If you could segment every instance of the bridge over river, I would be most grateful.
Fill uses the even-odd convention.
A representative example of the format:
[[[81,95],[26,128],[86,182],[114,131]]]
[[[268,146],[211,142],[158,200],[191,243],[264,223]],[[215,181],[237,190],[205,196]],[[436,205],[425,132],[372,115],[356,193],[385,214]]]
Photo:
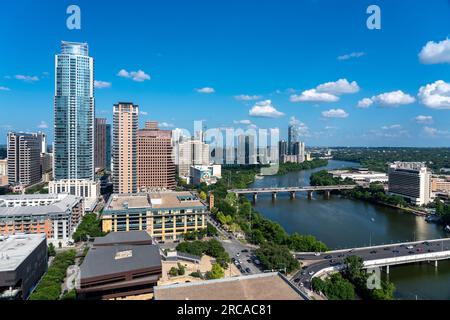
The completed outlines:
[[[363,259],[365,268],[385,268],[385,272],[389,274],[389,267],[395,265],[422,262],[428,262],[433,263],[437,269],[439,260],[450,259],[450,238],[432,240],[383,245],[360,248],[338,250],[321,253],[295,253],[295,257],[305,265],[302,270],[295,274],[292,280],[295,285],[309,289],[311,289],[311,283],[312,279],[325,273],[342,270],[345,266],[344,261],[347,256],[358,256]]]
[[[308,198],[311,199],[313,192],[324,192],[325,198],[329,198],[332,191],[336,191],[349,190],[353,189],[357,187],[357,185],[337,185],[335,186],[312,186],[296,187],[264,188],[235,189],[228,190],[233,193],[237,195],[253,195],[253,201],[256,202],[258,194],[272,194],[272,198],[275,199],[278,193],[289,193],[291,198],[295,198],[297,192],[308,192]]]

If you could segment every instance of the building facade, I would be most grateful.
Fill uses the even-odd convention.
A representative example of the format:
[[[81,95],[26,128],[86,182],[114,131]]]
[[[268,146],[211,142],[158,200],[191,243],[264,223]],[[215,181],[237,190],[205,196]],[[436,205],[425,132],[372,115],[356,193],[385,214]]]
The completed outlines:
[[[84,214],[84,205],[83,198],[65,194],[57,195],[22,195],[14,196],[8,195],[4,196],[0,196],[0,235],[31,234],[45,233],[49,242],[66,244],[69,241],[75,229],[80,222]]]
[[[298,124],[296,123],[291,123],[288,128],[288,143],[289,153],[290,155],[294,155],[296,154],[294,148],[295,143],[301,142],[300,141],[300,129]]]
[[[7,153],[8,157],[8,180],[9,184],[27,186],[35,184],[41,181],[41,174],[40,155],[41,149],[40,140],[37,134],[31,133],[18,133],[12,132],[8,134],[8,149]]]
[[[113,106],[113,175],[114,193],[137,193],[137,143],[138,121],[139,107],[131,103],[119,103]]]
[[[64,194],[68,194],[84,198],[85,210],[90,212],[94,210],[100,196],[100,182],[96,181],[78,179],[74,179],[70,180],[49,181],[49,194],[52,195]]]
[[[190,173],[190,179],[189,183],[194,185],[198,185],[202,183],[206,183],[208,185],[215,184],[221,177],[221,165],[211,165],[209,166],[191,166]]]
[[[113,194],[110,198],[101,216],[102,224],[102,228],[104,232],[138,231],[146,230],[155,240],[162,241],[169,241],[182,238],[182,235],[188,232],[200,230],[206,228],[206,219],[207,207],[199,200],[197,196],[189,192],[155,192],[151,193],[143,193],[123,195]]]
[[[95,166],[96,170],[105,169],[109,172],[111,169],[111,150],[110,152],[111,144],[111,126],[107,123],[105,118],[95,118],[95,150],[94,154]]]
[[[171,138],[173,133],[168,130],[158,130],[158,122],[147,122],[145,128],[138,131],[137,136],[137,187],[139,191],[162,190],[168,189],[173,190],[176,186],[176,178],[175,180],[176,170],[173,155],[173,150]]]
[[[424,163],[412,162],[397,162],[390,165],[388,176],[389,180],[388,185],[388,190],[391,195],[396,195],[401,196],[416,205],[425,205],[432,201],[431,196],[431,173],[425,165]]]
[[[209,145],[205,143],[201,140],[193,139],[188,138],[188,139],[183,141],[179,143],[175,146],[175,160],[176,162],[178,175],[181,177],[189,177],[190,173],[190,167],[193,165],[210,165],[210,150]]]
[[[94,180],[94,119],[95,111],[94,88],[94,60],[89,56],[88,45],[84,43],[61,42],[61,53],[55,56],[55,87],[54,110],[55,115],[54,152],[54,176],[55,180],[68,179],[85,179]]]
[[[48,261],[47,250],[47,242],[44,234],[33,234],[23,235],[0,236],[0,300],[17,300],[21,299],[26,300],[33,289],[47,270]]]

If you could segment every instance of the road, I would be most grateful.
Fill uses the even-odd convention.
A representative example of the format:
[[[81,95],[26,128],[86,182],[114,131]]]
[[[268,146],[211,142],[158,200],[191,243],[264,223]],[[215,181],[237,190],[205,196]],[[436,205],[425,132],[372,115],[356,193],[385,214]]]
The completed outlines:
[[[297,285],[311,289],[311,281],[314,275],[320,270],[334,266],[343,265],[346,257],[353,256],[359,256],[365,261],[377,260],[382,259],[400,257],[430,253],[436,253],[450,250],[450,239],[443,239],[439,240],[434,240],[401,244],[396,244],[366,248],[334,251],[323,253],[318,256],[314,253],[296,254],[296,258],[307,265],[303,267],[301,271],[297,272],[291,280]]]
[[[231,257],[241,262],[235,265],[241,265],[242,268],[239,268],[242,274],[246,275],[260,273],[262,272],[253,261],[257,259],[252,260],[253,254],[252,252],[255,250],[255,246],[247,245],[243,244],[238,240],[230,233],[222,229],[218,223],[209,216],[207,221],[216,227],[220,234],[216,239],[220,241],[224,248]],[[244,271],[248,268],[251,271],[249,272]]]

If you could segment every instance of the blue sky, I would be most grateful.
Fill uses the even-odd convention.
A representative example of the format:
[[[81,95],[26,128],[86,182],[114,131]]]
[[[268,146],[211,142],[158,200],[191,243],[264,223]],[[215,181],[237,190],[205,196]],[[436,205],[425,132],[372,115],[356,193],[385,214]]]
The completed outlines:
[[[244,129],[250,124],[262,128],[279,127],[284,138],[292,116],[299,122],[307,145],[344,146],[450,146],[450,39],[450,2],[446,0],[424,1],[382,0],[296,0],[226,0],[155,1],[129,0],[125,2],[100,0],[92,1],[16,0],[2,3],[0,14],[0,62],[0,136],[3,143],[9,130],[35,131],[41,129],[48,132],[51,141],[53,133],[54,57],[59,52],[61,40],[89,42],[91,56],[95,58],[95,79],[107,88],[96,88],[96,116],[111,118],[112,105],[120,101],[131,101],[140,105],[142,113],[140,120],[158,120],[166,126],[192,129],[194,120],[205,120],[208,128],[237,126],[238,121]],[[73,3],[81,7],[82,30],[69,31],[66,27],[66,8]],[[381,30],[368,30],[366,8],[375,3],[381,8]]]

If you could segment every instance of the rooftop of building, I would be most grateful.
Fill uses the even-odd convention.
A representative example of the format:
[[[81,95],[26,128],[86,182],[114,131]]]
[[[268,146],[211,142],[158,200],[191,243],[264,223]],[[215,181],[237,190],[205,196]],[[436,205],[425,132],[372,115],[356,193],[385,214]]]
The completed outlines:
[[[64,211],[69,210],[74,206],[83,198],[75,196],[66,194],[60,194],[58,195],[12,195],[0,196],[0,216],[29,215],[39,215],[57,213],[66,212]],[[36,200],[52,200],[52,203],[48,205],[32,206],[25,206],[7,207],[5,201],[20,201],[25,200],[31,201]]]
[[[169,208],[203,207],[204,205],[197,196],[190,192],[180,192],[166,191],[164,192],[155,192],[131,194],[113,194],[110,198],[105,208],[105,211],[110,211],[131,209],[148,208],[162,209]]]
[[[256,300],[303,300],[299,292],[282,276],[278,273],[265,273],[247,276],[243,276],[221,279],[171,285],[154,287],[154,293],[155,300]]]
[[[119,245],[146,243],[147,244],[152,244],[153,241],[150,235],[145,231],[131,231],[127,232],[112,232],[103,237],[99,237],[95,238],[93,245],[96,246]]]
[[[155,245],[113,245],[111,246],[93,246],[88,252],[80,268],[81,272],[81,279],[95,278],[102,277],[106,277],[118,274],[131,272],[144,269],[155,268],[161,268],[161,258],[159,248]]]
[[[0,236],[0,272],[10,271],[14,271],[41,243],[46,241],[46,237],[45,234],[19,234],[15,235],[5,236]]]

